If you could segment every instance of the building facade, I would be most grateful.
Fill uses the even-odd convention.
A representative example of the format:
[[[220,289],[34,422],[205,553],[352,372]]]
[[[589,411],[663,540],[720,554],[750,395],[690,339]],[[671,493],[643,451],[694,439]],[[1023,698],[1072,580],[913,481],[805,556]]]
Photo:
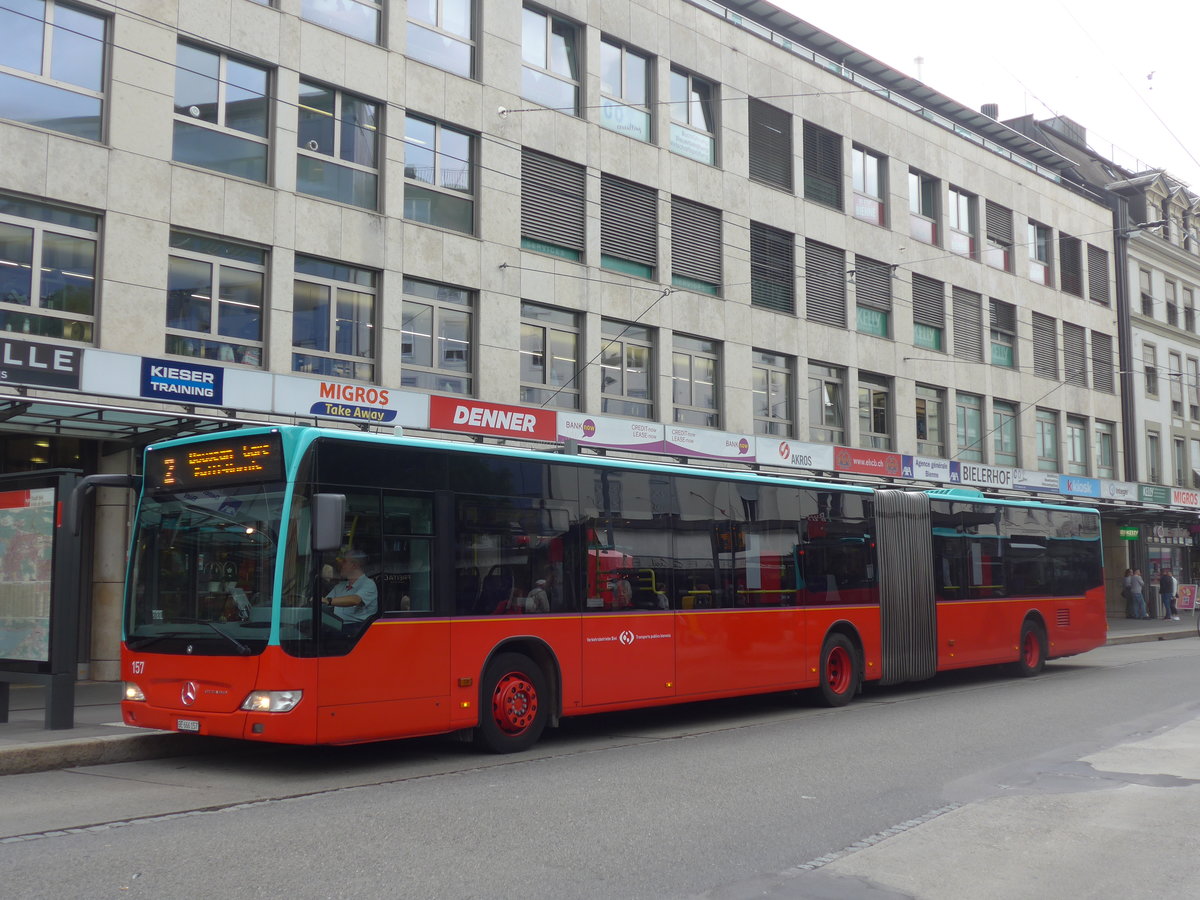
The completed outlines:
[[[1117,247],[1110,201],[1060,151],[955,101],[762,1],[276,0],[0,1],[0,33],[15,34],[0,55],[0,325],[7,339],[0,402],[4,472],[60,465],[92,472],[136,472],[142,447],[165,436],[250,422],[313,421],[339,426],[471,433],[473,420],[439,419],[447,397],[557,415],[556,442],[580,416],[626,435],[646,425],[657,453],[807,469],[816,476],[962,484],[1088,503],[1104,497],[1103,485],[1129,482],[1120,389]],[[83,675],[117,678],[120,596],[132,499],[111,492],[96,511]],[[56,348],[77,355],[78,371],[59,383],[29,376],[32,361]],[[1187,428],[1160,431],[1161,441],[1192,440]]]

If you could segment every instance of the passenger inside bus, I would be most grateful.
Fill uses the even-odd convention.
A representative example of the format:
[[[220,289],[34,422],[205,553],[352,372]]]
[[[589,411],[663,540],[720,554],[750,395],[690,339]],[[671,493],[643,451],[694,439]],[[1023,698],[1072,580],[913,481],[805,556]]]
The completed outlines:
[[[364,623],[374,617],[378,608],[378,593],[375,582],[364,573],[365,554],[351,547],[336,559],[340,579],[326,595],[323,601],[338,618],[342,620],[343,625]]]

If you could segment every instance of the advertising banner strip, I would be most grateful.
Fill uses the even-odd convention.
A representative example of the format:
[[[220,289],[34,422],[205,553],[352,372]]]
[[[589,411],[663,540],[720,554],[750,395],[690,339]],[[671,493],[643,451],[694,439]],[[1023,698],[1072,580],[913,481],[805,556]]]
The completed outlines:
[[[557,441],[574,440],[583,445],[607,448],[649,452],[663,452],[665,429],[663,424],[568,412],[557,412]]]
[[[430,396],[429,424],[431,429],[512,438],[519,438],[553,442],[557,439],[557,412],[550,410],[495,404],[443,396]]]
[[[838,446],[834,450],[834,469],[838,471],[877,476],[898,478],[902,476],[903,460],[901,455],[888,452],[856,449]]]
[[[670,425],[666,429],[664,445],[665,452],[693,457],[727,460],[751,463],[756,461],[755,437],[751,436],[700,429],[699,430]]]

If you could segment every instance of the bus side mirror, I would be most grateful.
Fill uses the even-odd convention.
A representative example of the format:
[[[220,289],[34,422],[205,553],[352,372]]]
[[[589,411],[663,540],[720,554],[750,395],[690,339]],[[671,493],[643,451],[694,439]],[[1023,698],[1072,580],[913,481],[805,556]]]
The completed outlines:
[[[312,542],[314,552],[340,550],[343,538],[343,528],[346,505],[346,498],[345,494],[317,493],[312,496]]]

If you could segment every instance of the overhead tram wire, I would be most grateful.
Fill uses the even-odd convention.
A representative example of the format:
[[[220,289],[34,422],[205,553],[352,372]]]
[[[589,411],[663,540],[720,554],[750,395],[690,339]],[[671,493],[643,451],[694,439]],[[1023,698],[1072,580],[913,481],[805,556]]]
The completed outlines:
[[[832,96],[871,92],[856,86],[849,90],[832,92],[819,91],[772,95],[762,98],[743,96],[717,98],[716,103],[745,101],[751,99],[778,99],[817,96]],[[173,61],[164,60],[141,51],[110,41],[108,45],[151,61],[206,78],[220,84],[238,86],[230,82],[213,78],[205,73],[192,70]],[[202,41],[206,40],[203,36],[182,29],[148,15],[114,4],[114,9],[154,25],[175,35],[181,34]],[[449,155],[440,152],[442,158],[464,163],[473,171],[486,172],[520,181],[520,175]],[[481,131],[472,133],[482,141],[494,143],[508,150],[522,150],[522,145],[494,133]],[[895,269],[908,269],[915,264],[963,257],[952,252],[946,252],[938,255],[899,263],[885,263]],[[569,115],[573,110],[560,110],[550,107],[539,106],[508,109],[507,112],[559,112]],[[279,97],[264,95],[264,100],[299,110],[304,108],[302,104],[285,100]],[[386,141],[395,141],[408,145],[414,143],[406,138],[387,134],[376,129],[376,134]],[[401,112],[407,115],[409,108],[387,101],[382,101],[381,106]],[[58,29],[92,40],[97,39],[64,26],[53,25]],[[723,218],[721,225],[748,231],[750,227],[727,221]],[[159,158],[123,149],[120,151],[130,153],[152,161],[164,161]],[[585,177],[600,178],[604,173],[590,171],[590,167],[584,165]],[[114,78],[113,82],[146,90],[146,85],[120,81]],[[1111,229],[1105,229],[1095,232],[1083,233],[1074,237],[1083,238],[1105,233]],[[745,251],[744,247],[723,241],[721,246],[731,249]],[[272,69],[284,69],[302,77],[302,73],[297,69],[292,69],[273,64]],[[493,190],[517,199],[522,195],[518,192]],[[40,22],[42,20],[28,14],[12,11],[19,15]],[[161,96],[174,98],[173,92],[157,91]],[[656,101],[654,105],[670,105],[676,101]],[[726,284],[730,287],[744,286],[753,282]],[[345,121],[331,116],[329,120],[341,125]],[[602,104],[595,107],[583,107],[587,109],[604,108]],[[1014,243],[1013,248],[1029,245]],[[798,265],[797,270],[803,273],[803,267]],[[801,236],[796,232],[788,232],[796,236]],[[342,91],[341,87],[332,89]],[[584,202],[589,203],[585,195]],[[267,144],[272,143],[268,137]]]

